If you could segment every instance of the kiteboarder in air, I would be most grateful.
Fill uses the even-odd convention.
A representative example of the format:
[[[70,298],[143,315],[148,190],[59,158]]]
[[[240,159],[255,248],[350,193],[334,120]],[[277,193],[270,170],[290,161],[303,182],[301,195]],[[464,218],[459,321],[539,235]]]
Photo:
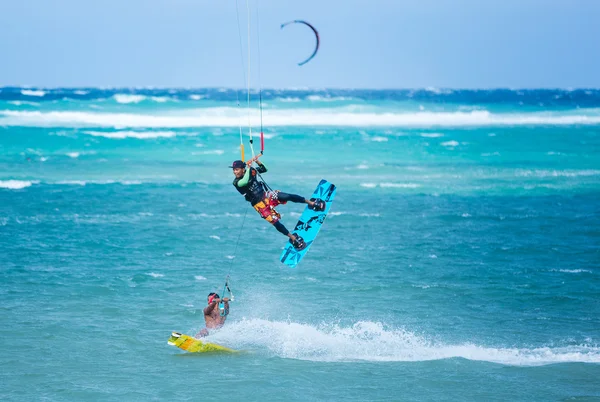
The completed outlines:
[[[250,160],[247,164],[250,165],[255,161],[259,167],[255,168],[249,166],[241,160],[234,161],[231,167],[235,176],[233,183],[234,186],[264,219],[273,224],[279,232],[289,237],[290,241],[295,249],[301,250],[307,246],[301,236],[291,233],[280,221],[281,216],[274,208],[281,204],[285,204],[289,201],[296,203],[304,203],[308,204],[310,208],[316,211],[323,211],[327,205],[323,200],[317,199],[306,199],[300,195],[284,193],[278,190],[273,191],[269,189],[265,182],[259,179],[261,174],[267,172],[266,166],[258,160],[259,155]]]

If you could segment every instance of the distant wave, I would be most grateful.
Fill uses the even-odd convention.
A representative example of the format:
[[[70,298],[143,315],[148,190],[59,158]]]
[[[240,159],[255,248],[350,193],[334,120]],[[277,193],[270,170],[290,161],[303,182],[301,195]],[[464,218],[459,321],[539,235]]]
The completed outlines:
[[[274,89],[262,89],[261,96],[264,101],[275,100],[282,102],[299,100],[322,105],[327,102],[383,101],[399,102],[408,101],[426,104],[450,104],[459,105],[464,110],[470,110],[481,105],[525,105],[537,107],[586,108],[600,106],[600,89],[528,89],[524,90],[496,89],[483,90],[443,89],[430,87],[423,89],[383,89],[379,90],[359,89],[310,89],[306,88]],[[0,89],[0,100],[20,100],[26,97],[36,96],[43,101],[67,100],[71,99],[82,100],[96,100],[112,98],[116,95],[128,102],[137,98],[122,98],[122,96],[141,96],[147,99],[160,98],[182,101],[197,101],[203,99],[214,101],[235,102],[246,97],[247,93],[244,89],[224,88],[179,88],[175,89],[163,88],[37,88],[4,87]],[[253,99],[258,99],[258,91],[252,90],[251,95]]]
[[[459,145],[459,143],[457,141],[453,140],[450,141],[442,142],[440,145],[447,147],[455,147]]]
[[[377,183],[372,183],[366,182],[368,183],[360,183],[361,188],[362,187],[369,188],[375,188],[378,186],[382,188],[417,188],[421,186],[420,184],[414,183],[391,183],[387,182]]]
[[[41,90],[29,90],[23,89],[22,91],[21,89],[21,94],[27,96],[41,97],[45,96],[46,92]]]
[[[266,352],[281,358],[286,358],[327,362],[354,361],[425,361],[458,358],[518,366],[533,366],[571,362],[600,363],[600,347],[587,345],[567,346],[508,348],[479,346],[471,343],[455,344],[445,344],[438,342],[432,342],[407,330],[387,328],[379,322],[361,321],[347,327],[334,324],[317,326],[291,322],[282,322],[259,319],[245,319],[231,324],[211,337],[211,341],[226,344],[236,348]]]
[[[116,102],[125,104],[132,103],[138,103],[146,99],[146,96],[141,95],[121,94],[116,94],[113,96],[116,101]]]
[[[535,177],[539,178],[556,177],[578,177],[595,176],[600,175],[600,170],[589,169],[581,170],[549,170],[537,169],[533,170],[521,169],[517,169],[514,176],[521,177]]]
[[[0,188],[15,190],[21,189],[29,187],[33,184],[35,184],[38,182],[34,181],[12,180],[0,180]]]
[[[129,138],[144,139],[167,138],[175,137],[176,133],[172,131],[150,131],[146,132],[128,131],[107,132],[97,131],[85,131],[82,133],[98,137],[102,137],[114,139],[124,139]]]
[[[475,126],[568,125],[600,125],[600,114],[598,110],[588,111],[578,110],[571,113],[511,113],[501,114],[484,111],[459,112],[373,113],[353,113],[344,108],[320,109],[268,110],[264,112],[264,118],[268,120],[270,126],[396,126],[419,127],[444,126],[454,127]],[[214,108],[199,109],[184,115],[175,115],[169,114],[155,115],[124,113],[102,113],[71,111],[55,111],[49,112],[0,110],[0,124],[12,126],[40,126],[44,127],[67,126],[102,127],[155,128],[206,127],[237,127],[240,122],[240,112],[237,108],[218,107]],[[252,125],[260,126],[259,114],[257,110],[250,118]]]

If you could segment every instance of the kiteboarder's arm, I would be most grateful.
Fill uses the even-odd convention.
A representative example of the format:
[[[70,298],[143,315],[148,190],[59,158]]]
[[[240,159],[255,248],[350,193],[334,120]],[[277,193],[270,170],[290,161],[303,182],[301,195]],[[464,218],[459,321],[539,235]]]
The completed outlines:
[[[262,174],[267,172],[267,167],[261,162],[257,160],[256,162],[258,165],[257,171]]]
[[[220,299],[213,299],[212,303],[204,309],[204,315],[210,315],[218,304],[219,300]]]

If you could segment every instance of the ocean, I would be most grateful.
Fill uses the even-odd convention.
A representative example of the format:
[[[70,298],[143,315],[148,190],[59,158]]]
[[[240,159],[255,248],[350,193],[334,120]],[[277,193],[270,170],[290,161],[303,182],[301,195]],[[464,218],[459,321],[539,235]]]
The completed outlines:
[[[257,94],[229,89],[85,88],[1,88],[0,93],[0,326],[0,398],[5,401],[147,400],[320,401],[600,401],[600,90],[452,90],[432,88],[413,90],[262,90],[262,118]],[[322,177],[337,185],[337,197],[314,245],[294,270],[278,262],[286,239],[260,217],[232,186],[231,161],[240,158],[240,135],[250,158],[250,133],[257,153],[263,124],[265,179],[273,189],[309,196]],[[242,352],[234,355],[189,354],[166,344],[172,330],[192,335],[202,328],[207,293],[221,292],[227,274],[235,297],[226,325],[207,339]],[[291,230],[304,208],[298,203],[279,206],[283,223]]]

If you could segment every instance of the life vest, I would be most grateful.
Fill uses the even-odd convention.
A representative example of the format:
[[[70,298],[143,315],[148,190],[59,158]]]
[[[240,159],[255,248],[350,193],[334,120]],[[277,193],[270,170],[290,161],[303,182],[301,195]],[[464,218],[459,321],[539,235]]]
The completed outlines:
[[[244,196],[246,200],[250,202],[253,206],[265,198],[266,190],[265,184],[257,179],[257,172],[255,168],[250,168],[250,175],[248,184],[246,186],[240,187],[237,184],[239,180],[237,177],[234,181],[234,185],[238,191]]]

